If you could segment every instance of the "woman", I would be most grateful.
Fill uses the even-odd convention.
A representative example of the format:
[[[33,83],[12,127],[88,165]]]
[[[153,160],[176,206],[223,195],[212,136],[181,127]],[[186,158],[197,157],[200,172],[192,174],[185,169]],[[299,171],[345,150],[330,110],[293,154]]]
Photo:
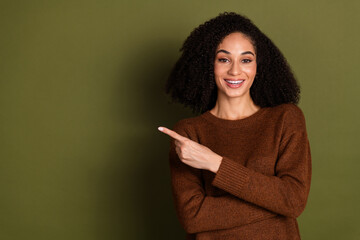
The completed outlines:
[[[201,25],[192,32],[182,47],[182,55],[176,64],[168,80],[167,89],[172,98],[201,113],[199,116],[179,121],[174,127],[174,131],[160,126],[159,130],[171,136],[170,163],[173,194],[178,217],[187,234],[188,239],[301,239],[296,218],[304,211],[310,187],[311,173],[311,158],[304,117],[302,112],[296,105],[299,99],[299,87],[284,57],[278,49],[249,19],[234,13],[224,13]]]

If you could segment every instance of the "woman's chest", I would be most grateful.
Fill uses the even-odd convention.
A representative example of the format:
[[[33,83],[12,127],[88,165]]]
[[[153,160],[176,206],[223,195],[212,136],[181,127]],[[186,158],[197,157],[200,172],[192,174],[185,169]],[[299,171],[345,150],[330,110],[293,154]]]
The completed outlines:
[[[213,129],[205,134],[198,136],[199,142],[221,156],[227,157],[239,163],[248,168],[263,174],[270,176],[276,175],[276,163],[278,158],[279,148],[281,141],[281,132],[273,126],[260,126],[255,129],[222,129],[221,131],[217,129]],[[215,175],[208,171],[203,171],[203,178],[207,189],[213,191],[211,183]]]
[[[200,131],[198,134],[198,139],[199,143],[207,147],[219,155],[228,157],[246,166],[249,164],[252,165],[249,161],[259,158],[277,158],[282,135],[281,130],[272,125],[262,125],[255,128],[225,129],[212,128],[208,127],[209,131]]]

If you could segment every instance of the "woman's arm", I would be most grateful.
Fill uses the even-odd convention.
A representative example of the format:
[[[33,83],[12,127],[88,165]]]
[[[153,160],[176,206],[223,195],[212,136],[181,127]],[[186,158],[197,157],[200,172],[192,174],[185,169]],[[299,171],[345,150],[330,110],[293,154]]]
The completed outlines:
[[[175,204],[177,214],[180,222],[184,228],[188,233],[194,233],[215,230],[226,229],[251,223],[275,216],[276,214],[231,195],[218,197],[206,196],[202,181],[201,170],[191,167],[185,164],[179,159],[174,141],[172,139],[169,157],[172,183],[172,188]],[[182,127],[175,126],[174,130],[183,136],[189,137]]]
[[[300,124],[298,129],[290,134],[285,138],[281,142],[279,154],[275,168],[275,176],[268,176],[250,169],[226,157],[224,157],[217,173],[212,183],[216,187],[228,192],[237,197],[273,212],[286,216],[296,218],[301,214],[305,207],[310,187],[311,175],[311,160],[309,144],[305,128]]]
[[[294,105],[288,105],[286,112],[279,123],[281,127],[281,138],[279,147],[276,151],[278,156],[270,162],[275,162],[274,168],[275,172],[274,176],[265,175],[250,168],[238,163],[224,156],[212,184],[217,187],[237,197],[278,214],[294,218],[298,217],[301,214],[305,207],[310,188],[311,176],[311,161],[310,148],[306,130],[305,118],[301,110]],[[247,159],[247,162],[259,162],[260,158],[255,160]]]

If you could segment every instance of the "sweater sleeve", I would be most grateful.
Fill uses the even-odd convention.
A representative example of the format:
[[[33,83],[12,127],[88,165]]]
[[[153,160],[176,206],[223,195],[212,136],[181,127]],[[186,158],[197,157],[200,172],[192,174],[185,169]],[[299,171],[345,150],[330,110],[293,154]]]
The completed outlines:
[[[247,224],[268,218],[278,215],[269,211],[231,195],[227,195],[216,197],[206,195],[203,185],[202,178],[202,170],[196,169],[188,166],[180,161],[175,150],[174,142],[172,139],[169,156],[173,195],[176,211],[180,222],[187,233],[195,233],[214,230],[226,229]],[[177,124],[174,128],[175,131],[186,137],[191,138],[184,128],[183,124]]]
[[[283,130],[284,131],[280,145],[279,152],[275,167],[275,176],[268,176],[250,169],[235,161],[227,157],[223,157],[222,162],[212,184],[216,187],[228,192],[234,196],[281,215],[296,218],[301,214],[305,207],[310,187],[311,175],[311,163],[310,148],[305,125],[305,120],[301,111],[297,110],[294,115],[292,114],[290,119],[285,119]]]

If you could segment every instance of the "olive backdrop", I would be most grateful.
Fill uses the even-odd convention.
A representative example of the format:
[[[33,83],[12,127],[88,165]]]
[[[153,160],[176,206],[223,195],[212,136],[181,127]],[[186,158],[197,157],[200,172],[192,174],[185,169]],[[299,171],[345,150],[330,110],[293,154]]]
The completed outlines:
[[[181,44],[194,27],[223,11],[234,11],[246,15],[278,45],[292,66],[302,88],[301,107],[305,113],[313,160],[313,176],[311,192],[306,210],[299,219],[302,239],[359,239],[360,166],[359,139],[360,132],[359,95],[360,86],[359,47],[360,1],[302,1],[268,0],[250,1],[237,0],[229,1],[169,1],[162,0],[142,1],[118,0],[21,1],[1,0],[0,5],[0,231],[0,240],[64,240],[157,239],[176,240],[185,238],[173,209],[167,160],[169,139],[156,130],[159,125],[172,126],[179,119],[191,116],[192,112],[177,104],[172,104],[163,91],[167,75],[178,57]]]

